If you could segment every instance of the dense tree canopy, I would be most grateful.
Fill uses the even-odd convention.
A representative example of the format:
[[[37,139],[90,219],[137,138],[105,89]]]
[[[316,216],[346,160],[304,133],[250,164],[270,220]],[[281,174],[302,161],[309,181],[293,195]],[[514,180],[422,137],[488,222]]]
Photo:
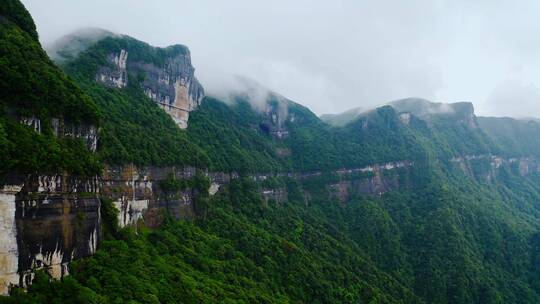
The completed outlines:
[[[125,36],[109,36],[68,59],[63,66],[73,80],[67,77],[47,57],[38,43],[33,22],[19,2],[10,0],[0,5],[0,122],[0,172],[67,172],[83,175],[99,174],[102,163],[165,166],[189,166],[242,173],[213,197],[208,194],[209,181],[199,173],[191,182],[169,178],[160,181],[158,187],[171,193],[191,186],[196,189],[193,220],[177,221],[168,216],[160,228],[148,229],[141,220],[135,227],[117,228],[117,210],[106,197],[102,197],[101,214],[104,239],[94,256],[72,263],[69,276],[52,282],[45,272],[38,272],[27,292],[14,288],[11,297],[0,297],[0,303],[540,303],[540,174],[533,171],[524,176],[518,157],[537,156],[540,139],[537,122],[480,118],[478,126],[464,103],[465,112],[454,115],[412,115],[404,121],[397,107],[387,106],[372,110],[339,127],[328,126],[306,108],[270,93],[269,108],[282,105],[280,118],[287,135],[279,139],[271,133],[271,117],[241,94],[228,103],[207,96],[197,111],[191,113],[188,130],[180,130],[170,117],[144,94],[134,74],[126,88],[108,88],[95,82],[95,73],[110,52],[126,47],[133,58],[158,64],[169,54],[188,54],[184,46],[159,49]],[[50,128],[52,118],[60,118],[71,124],[92,124],[100,127],[98,151],[92,154],[79,139],[55,136]],[[378,193],[352,193],[340,201],[329,185],[369,179],[395,179],[400,186]],[[339,175],[332,171],[341,168],[351,168],[401,160],[411,161],[412,167],[400,170]],[[252,181],[246,172],[289,172],[320,173],[300,179],[280,175],[261,182]],[[261,189],[283,189],[287,199],[281,203],[261,198]],[[19,117],[37,116],[43,125],[40,132],[20,122]],[[517,158],[495,167],[493,155]]]

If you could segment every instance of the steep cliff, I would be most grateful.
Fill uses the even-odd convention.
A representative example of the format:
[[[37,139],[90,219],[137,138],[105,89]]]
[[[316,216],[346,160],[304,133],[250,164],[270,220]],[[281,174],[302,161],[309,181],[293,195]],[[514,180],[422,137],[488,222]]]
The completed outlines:
[[[100,209],[100,202],[98,196],[99,187],[97,178],[84,179],[66,175],[45,176],[40,174],[16,177],[11,176],[0,191],[0,200],[2,211],[2,241],[0,271],[1,293],[6,293],[11,284],[22,286],[30,284],[33,277],[33,270],[43,268],[54,278],[58,279],[69,273],[68,264],[73,260],[91,255],[96,251],[101,234]]]
[[[191,65],[189,52],[186,47],[178,45],[165,48],[155,48],[129,37],[117,35],[104,31],[87,30],[75,33],[63,39],[50,51],[68,74],[90,95],[101,111],[100,146],[97,152],[101,160],[111,165],[164,166],[192,166],[203,168],[208,166],[208,153],[189,140],[185,131],[179,128],[179,123],[186,127],[190,111],[198,107],[203,97],[203,89],[194,76],[194,70]],[[75,43],[76,47],[70,47],[71,43]]]
[[[189,113],[197,108],[203,100],[204,94],[204,90],[194,75],[194,69],[192,65],[189,50],[182,46],[175,46],[168,49],[175,53],[175,49],[181,50],[175,56],[163,58],[165,62],[163,66],[149,65],[143,62],[135,62],[132,66],[134,73],[144,73],[146,76],[142,83],[145,93],[170,115],[180,128],[184,129],[188,126]]]
[[[450,117],[455,121],[463,124],[471,128],[476,128],[478,126],[474,112],[473,104],[469,102],[445,103],[437,103],[418,98],[405,98],[407,99],[396,100],[388,104],[400,112],[408,112],[429,121],[437,117]]]
[[[128,82],[128,73],[134,75],[143,75],[144,79],[140,84],[146,95],[153,100],[170,115],[180,128],[184,129],[188,126],[189,113],[197,108],[200,104],[204,96],[204,90],[194,75],[194,69],[191,63],[190,55],[188,49],[182,46],[174,46],[164,50],[172,55],[163,54],[162,63],[158,65],[157,63],[141,61],[129,60],[129,49],[120,49],[117,53],[113,52],[107,56],[107,60],[110,66],[103,66],[99,68],[96,77],[97,81],[101,82],[106,85],[121,88],[126,87]]]
[[[0,3],[0,150],[1,156],[0,167],[0,293],[4,294],[12,284],[23,286],[30,283],[33,275],[32,270],[44,268],[56,279],[67,273],[67,264],[73,260],[95,253],[100,236],[99,188],[97,176],[102,168],[94,154],[98,144],[98,114],[95,104],[58,68],[49,60],[38,41],[33,21],[20,2],[11,0]]]
[[[540,278],[538,274],[540,251],[540,164],[531,153],[535,146],[511,138],[525,134],[528,141],[537,139],[527,125],[479,121],[470,103],[442,104],[411,98],[361,113],[348,112],[349,123],[332,128],[306,108],[278,94],[268,91],[257,101],[249,92],[237,92],[228,103],[204,95],[185,47],[154,48],[135,39],[103,32],[79,46],[59,52],[63,68],[76,80],[77,86],[50,62],[41,49],[29,18],[15,1],[0,5],[2,15],[0,48],[1,80],[0,152],[8,157],[0,159],[0,287],[4,293],[14,284],[24,286],[32,281],[34,270],[43,269],[53,278],[72,273],[60,282],[39,275],[26,293],[14,288],[12,302],[163,302],[217,303],[222,301],[260,303],[532,303],[540,302]]]
[[[192,167],[182,168],[168,167],[107,166],[104,171],[102,177],[103,185],[101,194],[111,200],[118,211],[118,222],[120,227],[137,225],[139,220],[149,227],[158,227],[167,213],[178,219],[195,219],[195,198],[198,193],[193,183],[198,171]]]
[[[476,127],[477,125],[473,105],[469,102],[447,103],[439,103],[420,98],[415,98],[411,97],[390,102],[386,105],[392,106],[396,111],[406,114],[411,114],[429,121],[434,117],[441,116],[449,116],[471,127]],[[368,115],[373,109],[356,108],[337,114],[326,114],[321,116],[321,119],[333,126],[342,127],[356,120],[360,117]]]
[[[179,127],[183,129],[187,128],[190,112],[196,109],[200,104],[204,96],[204,90],[195,76],[195,70],[191,63],[191,56],[188,48],[181,45],[175,45],[164,48],[157,48],[127,36],[118,35],[99,29],[86,29],[69,35],[59,40],[49,51],[56,61],[68,65],[82,53],[87,54],[93,54],[92,62],[86,62],[87,67],[90,63],[93,67],[86,76],[92,75],[96,81],[107,86],[121,89],[127,87],[132,81],[134,86],[141,88],[144,93],[170,115]],[[78,48],[72,47],[75,42]]]

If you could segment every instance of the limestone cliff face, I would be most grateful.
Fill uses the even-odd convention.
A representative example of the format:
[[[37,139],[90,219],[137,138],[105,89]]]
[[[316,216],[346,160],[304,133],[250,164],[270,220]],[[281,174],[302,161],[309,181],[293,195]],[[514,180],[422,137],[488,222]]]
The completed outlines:
[[[406,113],[410,113],[429,122],[433,116],[446,116],[451,117],[458,122],[471,128],[477,128],[478,126],[477,120],[474,111],[474,107],[472,103],[468,102],[446,103],[438,103],[419,98],[405,98],[407,99],[396,100],[388,104],[399,112]],[[408,124],[410,118],[399,116],[403,123]]]
[[[68,264],[71,260],[94,254],[100,237],[100,201],[98,197],[100,186],[98,177],[82,178],[65,174],[42,174],[38,173],[22,174],[11,172],[0,176],[0,294],[5,294],[11,285],[27,286],[33,277],[32,270],[44,268],[55,278],[59,278],[68,273]],[[97,128],[89,124],[74,124],[61,118],[52,118],[48,120],[49,125],[45,126],[38,117],[16,117],[20,123],[33,128],[37,133],[41,133],[45,127],[50,127],[54,136],[81,139],[90,151],[97,151]]]
[[[146,225],[151,227],[158,226],[161,221],[161,213],[160,206],[163,206],[179,217],[187,217],[192,214],[192,196],[190,191],[183,191],[173,198],[171,198],[160,192],[159,185],[160,180],[166,179],[169,174],[176,174],[175,168],[139,168],[135,166],[107,166],[104,171],[103,176],[103,195],[108,198],[112,199],[115,207],[119,210],[118,221],[120,227],[135,225],[140,220],[144,221]],[[183,175],[182,171],[179,175]]]
[[[89,124],[75,124],[68,122],[60,118],[50,118],[50,126],[53,132],[56,137],[64,137],[81,139],[89,150],[93,152],[97,151],[98,129],[96,126]],[[38,133],[42,133],[42,124],[40,119],[34,116],[27,117],[19,117],[19,122],[31,127]]]
[[[532,157],[506,158],[498,155],[484,154],[479,155],[466,155],[452,158],[450,161],[460,170],[465,174],[487,182],[491,182],[495,180],[503,168],[520,176],[526,176],[535,173],[540,172],[540,160]]]
[[[191,63],[189,51],[185,54],[180,54],[173,57],[166,58],[165,63],[162,67],[140,63],[133,63],[133,69],[145,72],[146,77],[142,84],[146,94],[166,111],[181,128],[186,129],[189,117],[189,113],[197,108],[200,104],[204,96],[204,92],[203,88],[194,75],[194,69]]]
[[[406,176],[413,163],[409,161],[399,161],[372,165],[361,168],[342,170],[335,171],[339,175],[341,180],[337,183],[332,183],[326,186],[330,197],[335,199],[340,202],[347,202],[352,196],[365,195],[379,196],[387,192],[405,188],[412,187],[404,176]],[[365,176],[358,178],[353,175],[360,173],[365,174]]]
[[[268,134],[277,139],[285,139],[289,137],[290,129],[290,125],[298,122],[296,113],[290,109],[295,106],[295,103],[279,95],[269,91],[266,102],[262,105],[258,105],[264,117],[259,126],[260,130],[267,134]]]
[[[108,61],[110,65],[106,66],[100,67],[96,76],[96,80],[109,86],[115,87],[122,88],[126,86],[128,81],[126,65],[127,66],[128,51],[122,49],[117,53],[112,53],[108,55]]]
[[[102,195],[113,200],[114,205],[119,211],[118,221],[121,227],[135,225],[141,219],[146,226],[153,227],[159,226],[163,218],[164,211],[168,212],[178,219],[195,218],[195,213],[194,199],[198,194],[196,190],[188,187],[183,189],[167,189],[162,186],[162,182],[168,179],[183,180],[190,180],[196,175],[196,169],[192,167],[181,168],[173,167],[150,167],[122,166],[107,166],[103,172],[102,181]],[[222,185],[229,183],[231,179],[238,176],[233,173],[227,173],[217,172],[211,173],[205,172],[212,184],[208,190],[211,195],[215,195]]]
[[[43,267],[56,279],[69,273],[69,261],[94,254],[101,236],[100,197],[110,199],[118,210],[118,222],[121,227],[137,225],[140,220],[148,227],[160,226],[166,211],[179,219],[195,218],[197,213],[196,199],[199,194],[197,190],[189,187],[171,189],[163,186],[163,182],[172,179],[179,181],[189,181],[195,177],[197,170],[192,167],[167,167],[106,166],[101,176],[83,179],[67,175],[13,175],[3,176],[0,191],[0,293],[6,293],[11,285],[27,286],[33,277],[32,270]],[[406,170],[414,164],[408,160],[356,168],[336,170],[332,174],[340,177],[340,182],[335,184],[329,183],[326,187],[329,197],[339,201],[345,201],[353,195],[377,195],[406,186],[397,174],[384,173],[399,170]],[[287,188],[283,186],[275,187],[264,186],[264,181],[272,177],[296,179],[299,183],[322,176],[323,172],[255,174],[246,176],[261,184],[258,191],[266,202],[282,203],[288,200]],[[211,182],[207,193],[214,195],[240,175],[233,172],[215,172],[201,171]],[[311,194],[306,190],[304,194],[307,202]]]
[[[107,166],[103,172],[101,193],[103,197],[111,198],[115,206],[119,211],[118,219],[120,227],[136,225],[138,221],[143,221],[146,226],[154,227],[159,226],[163,218],[163,212],[167,211],[178,219],[195,218],[196,212],[195,199],[198,195],[197,191],[191,188],[169,190],[162,188],[162,181],[173,178],[178,181],[183,181],[191,180],[195,175],[197,170],[192,167],[179,168],[174,167]],[[386,192],[409,186],[406,182],[400,179],[399,173],[407,172],[414,164],[409,161],[399,161],[372,165],[359,168],[341,169],[330,173],[340,177],[340,182],[336,184],[329,183],[326,187],[330,197],[344,202],[352,195],[380,195]],[[280,203],[288,200],[288,195],[286,187],[272,187],[264,186],[264,182],[270,178],[290,178],[301,182],[323,176],[323,172],[293,173],[286,173],[252,174],[244,177],[250,178],[260,184],[259,192],[265,201]],[[201,171],[210,180],[209,195],[215,195],[223,187],[228,185],[234,179],[240,178],[238,174],[233,172],[215,172]]]
[[[96,80],[108,86],[120,88],[124,88],[128,83],[128,75],[138,76],[143,75],[144,79],[140,84],[146,95],[154,101],[171,116],[178,126],[183,129],[187,128],[189,113],[197,108],[200,104],[204,96],[204,90],[202,86],[194,76],[195,69],[192,65],[189,51],[186,47],[180,52],[176,52],[172,55],[161,59],[161,64],[135,59],[131,61],[128,50],[122,49],[108,55],[108,61],[109,65],[100,68],[97,73]]]
[[[260,126],[263,131],[271,135],[276,138],[281,139],[287,138],[289,135],[289,131],[287,127],[287,121],[294,121],[294,115],[289,116],[288,108],[288,104],[284,101],[276,101],[278,102],[268,103],[263,112],[266,118],[261,124]]]
[[[31,269],[45,268],[55,278],[59,278],[68,273],[68,263],[73,260],[93,254],[100,238],[100,202],[98,198],[99,185],[97,177],[82,179],[67,175],[11,175],[3,176],[3,185],[0,189],[0,293],[5,294],[11,285],[25,286],[30,283],[33,275]]]

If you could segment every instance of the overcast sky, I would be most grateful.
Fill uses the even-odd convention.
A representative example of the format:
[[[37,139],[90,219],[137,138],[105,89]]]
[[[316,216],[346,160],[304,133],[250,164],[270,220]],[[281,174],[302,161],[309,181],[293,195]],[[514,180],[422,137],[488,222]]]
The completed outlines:
[[[414,96],[441,102],[472,101],[479,115],[540,116],[540,1],[454,0],[311,1],[199,0],[188,1],[174,0],[100,0],[84,1],[62,0],[22,0],[35,20],[42,42],[46,44],[78,28],[91,26],[129,35],[159,47],[178,43],[187,45],[191,51],[196,74],[208,91],[219,89],[227,75],[237,74],[251,78],[285,96],[309,107],[318,114],[340,112],[353,107],[367,108],[396,99]]]

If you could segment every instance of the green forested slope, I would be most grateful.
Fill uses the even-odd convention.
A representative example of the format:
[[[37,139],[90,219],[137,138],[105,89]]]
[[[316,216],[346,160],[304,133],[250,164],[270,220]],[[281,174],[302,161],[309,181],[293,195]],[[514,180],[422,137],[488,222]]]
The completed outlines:
[[[0,154],[0,173],[17,171],[21,173],[38,171],[54,173],[63,170],[85,175],[96,175],[100,169],[99,164],[92,154],[86,149],[81,141],[67,138],[57,138],[53,134],[50,124],[52,118],[64,119],[66,123],[77,124],[83,123],[97,125],[99,112],[92,100],[77,87],[59,68],[55,66],[42,49],[38,40],[33,21],[20,2],[8,0],[0,3]],[[40,119],[41,133],[36,133],[33,129],[18,122],[21,117],[33,117]]]
[[[536,120],[522,120],[510,118],[482,117],[478,117],[478,122],[481,127],[501,148],[501,152],[508,156],[540,156],[540,123]]]
[[[108,65],[107,56],[111,50],[128,49],[130,58],[145,60],[149,62],[157,62],[162,61],[164,57],[187,52],[186,48],[182,46],[175,46],[167,48],[154,48],[144,43],[129,37],[120,36],[116,37],[104,36],[104,38],[79,54],[75,59],[65,61],[64,68],[67,73],[75,79],[82,89],[90,95],[102,113],[100,139],[98,154],[103,162],[111,164],[128,164],[165,166],[178,165],[189,165],[201,167],[207,167],[209,163],[208,157],[203,150],[188,140],[186,133],[178,128],[170,117],[145,95],[140,86],[136,75],[129,75],[128,87],[124,89],[109,88],[95,82],[95,77],[98,67]]]
[[[475,161],[467,174],[449,159],[459,156],[489,154],[518,157],[537,154],[535,126],[479,117],[477,126],[468,104],[460,104],[456,112],[432,113],[416,104],[407,110],[418,113],[403,121],[399,108],[387,106],[367,112],[341,127],[328,126],[303,106],[285,100],[287,118],[283,122],[289,136],[277,139],[268,132],[268,115],[250,105],[250,100],[239,95],[235,103],[225,103],[207,96],[197,111],[191,113],[188,130],[180,130],[169,116],[144,95],[134,74],[125,89],[107,88],[94,82],[95,72],[110,51],[128,47],[131,56],[158,63],[169,52],[186,52],[183,47],[156,49],[132,38],[119,36],[105,38],[65,62],[64,68],[75,81],[77,86],[49,61],[36,39],[35,27],[18,2],[10,1],[0,5],[2,15],[0,33],[1,97],[0,146],[2,170],[48,170],[69,169],[82,174],[99,171],[99,163],[169,166],[194,166],[216,170],[245,172],[302,172],[323,171],[322,175],[302,180],[281,178],[272,182],[287,189],[287,202],[264,201],[259,194],[260,186],[245,178],[235,180],[212,198],[205,195],[207,181],[195,186],[200,194],[194,204],[198,217],[189,221],[167,220],[162,227],[152,230],[141,226],[115,230],[115,210],[104,197],[101,209],[106,238],[94,256],[74,263],[69,277],[51,283],[45,274],[39,274],[27,293],[15,288],[11,297],[0,298],[1,303],[536,303],[540,302],[540,174],[520,175],[516,165],[504,165],[496,172],[491,171],[490,159]],[[344,180],[330,171],[400,160],[412,160],[412,167],[398,173],[401,187],[380,195],[353,195],[345,201],[338,201],[327,186]],[[97,159],[77,141],[54,138],[46,128],[41,135],[18,122],[12,112],[37,116],[44,122],[58,114],[70,121],[96,124],[101,127]]]
[[[343,127],[332,127],[323,122],[307,108],[270,92],[267,102],[269,106],[263,111],[260,105],[253,106],[248,95],[239,94],[232,102],[225,103],[216,98],[206,97],[199,109],[191,114],[187,132],[175,128],[167,114],[156,107],[149,98],[144,95],[139,85],[138,75],[131,75],[126,89],[108,88],[96,83],[94,77],[99,66],[107,65],[107,54],[120,49],[127,49],[131,60],[142,60],[159,63],[160,59],[175,52],[187,52],[179,46],[161,49],[155,48],[129,37],[116,35],[105,37],[72,59],[64,58],[63,67],[92,97],[104,115],[99,154],[106,163],[135,163],[139,165],[191,165],[205,167],[215,170],[245,172],[308,171],[331,170],[363,166],[391,161],[424,159],[426,155],[425,145],[431,145],[435,151],[446,154],[436,156],[444,159],[460,154],[488,153],[495,147],[480,130],[474,130],[459,122],[460,116],[444,116],[431,118],[429,123],[414,116],[408,124],[402,123],[396,110],[388,105],[366,113]],[[266,131],[266,125],[273,114],[279,115],[289,136],[279,139]],[[264,112],[274,108],[275,112]]]
[[[184,281],[178,283],[185,291],[186,302],[216,302],[216,297],[261,302],[255,295],[276,301],[336,303],[379,298],[382,303],[397,300],[407,303],[420,300],[429,303],[534,303],[539,300],[534,258],[539,255],[534,240],[538,230],[538,189],[531,177],[519,177],[514,171],[505,169],[491,184],[466,175],[451,164],[450,158],[461,155],[498,154],[504,148],[475,125],[468,112],[418,117],[413,114],[407,123],[402,122],[398,110],[389,106],[378,108],[339,128],[328,126],[307,109],[288,100],[285,104],[290,118],[284,121],[289,136],[278,140],[260,128],[268,118],[249,104],[249,100],[238,97],[236,103],[225,103],[207,96],[200,108],[192,114],[187,132],[173,129],[208,156],[208,166],[213,170],[248,172],[283,171],[324,171],[401,160],[414,161],[414,169],[408,179],[414,187],[388,193],[379,198],[354,197],[345,204],[338,203],[324,190],[328,181],[323,179],[300,185],[313,194],[307,206],[304,198],[291,194],[286,205],[267,205],[254,196],[242,197],[245,193],[235,192],[226,199],[211,199],[201,219],[191,223],[175,223],[196,230],[196,235],[209,235],[228,242],[244,256],[240,265],[257,265],[265,275],[261,277],[227,268],[218,276],[215,269],[196,279],[203,291],[195,297],[188,287],[191,283]],[[117,107],[117,113],[108,117],[109,129],[120,128],[127,114],[136,126],[142,116],[136,112],[121,112],[133,102],[151,110],[153,105],[135,86],[122,90],[104,88],[83,77],[80,84],[91,93],[99,106],[109,110]],[[113,292],[104,277],[89,285],[87,281],[88,272],[82,271],[75,279],[104,297],[131,297],[134,292]],[[190,267],[202,267],[199,261],[186,258],[180,261],[164,258],[162,267],[183,269],[183,275],[194,278]],[[287,246],[303,252],[301,260],[291,264],[286,254],[275,255],[274,241],[280,244],[285,237]],[[130,160],[129,156],[161,150],[156,146],[145,146],[141,143],[124,156],[117,156],[120,162]],[[117,249],[104,247],[104,258],[94,263],[116,269],[111,261]],[[163,254],[148,252],[137,258],[143,269],[157,267],[144,261],[157,259]],[[134,129],[124,129],[115,136],[126,145]],[[143,243],[142,252],[155,246],[143,236],[134,238]],[[156,119],[172,122],[161,110],[154,106]],[[199,249],[212,265],[213,249]],[[144,141],[161,141],[165,133],[158,132]],[[193,246],[203,246],[204,238],[192,237]],[[152,274],[138,274],[138,281],[151,280]],[[157,160],[141,158],[140,164],[155,164]],[[182,154],[185,148],[172,146],[170,151]],[[135,271],[122,268],[115,271],[128,275]],[[163,283],[174,287],[174,279],[167,277]],[[395,293],[415,294],[407,300]],[[123,101],[108,104],[117,94]],[[119,290],[131,289],[120,280]],[[101,154],[110,145],[104,139]],[[478,164],[478,177],[486,165]],[[161,301],[160,289],[152,291]],[[233,295],[226,291],[232,289],[238,291]],[[213,293],[204,286],[212,286]],[[170,239],[179,237],[174,232]]]
[[[344,204],[338,203],[323,195],[316,196],[307,207],[300,191],[293,191],[298,184],[292,181],[287,182],[290,194],[288,203],[266,203],[260,199],[254,184],[247,180],[237,180],[218,196],[207,201],[199,211],[200,218],[194,221],[170,221],[158,230],[148,230],[140,226],[136,231],[124,229],[105,242],[95,256],[76,263],[69,278],[60,283],[48,283],[42,280],[31,288],[28,294],[20,294],[2,301],[18,303],[64,301],[76,296],[75,303],[93,302],[100,303],[136,301],[142,303],[210,303],[216,302],[265,303],[428,303],[535,303],[539,301],[537,268],[538,262],[538,225],[540,191],[536,176],[529,177],[521,189],[512,186],[510,178],[491,185],[482,184],[467,176],[440,176],[435,172],[416,172],[431,175],[429,182],[419,184],[417,188],[387,193],[381,197],[357,197]],[[302,185],[305,190],[314,191],[324,185],[324,179]],[[520,201],[513,196],[523,193],[530,195]],[[104,213],[105,222],[110,220],[110,215]]]
[[[333,227],[325,218],[312,212],[299,202],[293,202],[283,205],[266,205],[260,198],[253,183],[247,180],[239,180],[232,183],[228,190],[211,199],[205,212],[206,216],[194,222],[171,220],[155,231],[125,229],[117,233],[116,238],[104,242],[99,251],[92,257],[76,263],[70,276],[61,283],[49,283],[40,276],[26,295],[18,291],[10,298],[0,299],[0,302],[11,303],[137,303],[418,303],[422,302],[394,278],[378,270],[347,236]]]
[[[214,170],[245,172],[276,172],[291,170],[288,158],[278,156],[278,150],[281,145],[270,137],[258,131],[258,125],[262,118],[261,114],[253,110],[247,101],[241,101],[232,105],[228,105],[214,98],[206,97],[198,110],[192,113],[188,128],[188,135],[189,141],[195,143],[206,151],[211,160],[210,168]]]

